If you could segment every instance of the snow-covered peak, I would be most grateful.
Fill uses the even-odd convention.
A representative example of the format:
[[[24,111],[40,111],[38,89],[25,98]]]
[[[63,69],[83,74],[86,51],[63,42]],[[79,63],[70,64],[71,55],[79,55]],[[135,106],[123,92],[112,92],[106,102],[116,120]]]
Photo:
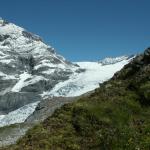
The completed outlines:
[[[116,71],[120,70],[123,66],[129,62],[129,58],[125,56],[114,58],[107,58],[100,62],[91,62],[77,63],[77,65],[67,61],[63,56],[58,55],[52,47],[43,42],[39,36],[27,31],[23,28],[16,25],[8,22],[0,18],[0,84],[1,82],[0,91],[0,114],[4,115],[0,117],[0,123],[3,122],[8,122],[8,124],[17,122],[21,120],[29,114],[34,111],[36,102],[48,97],[53,96],[77,96],[87,92],[94,89],[100,85],[98,84],[110,79]],[[27,108],[23,106],[34,103],[34,107],[29,106],[29,110],[33,110],[26,114],[22,114],[20,112],[20,111],[24,112],[22,108]],[[11,116],[16,114],[21,114],[21,115],[21,119],[11,120]],[[105,63],[108,66],[104,66]]]
[[[1,36],[0,42],[0,46],[2,47],[10,48],[15,51],[19,52],[23,52],[24,50],[28,48],[28,50],[34,47],[35,46],[48,48],[50,46],[48,46],[41,41],[40,37],[29,32],[28,32],[23,28],[16,25],[12,23],[9,23],[3,20],[1,20],[0,27],[0,38]]]
[[[12,23],[8,23],[8,21],[6,24],[4,20],[0,20],[1,23],[0,26],[1,24],[0,29],[0,33],[1,35],[12,34],[17,34],[21,33],[24,29],[20,27],[19,27]]]
[[[80,68],[70,62],[66,61],[64,57],[56,54],[55,49],[43,42],[39,36],[28,31],[23,28],[18,26],[14,24],[1,19],[0,22],[0,82],[2,83],[0,87],[0,112],[2,111],[8,112],[18,108],[34,101],[38,101],[42,99],[40,95],[45,90],[51,90],[57,83],[68,79],[70,75]],[[7,105],[8,102],[11,105]],[[2,99],[5,101],[3,103]]]
[[[0,51],[12,51],[21,54],[23,53],[24,56],[32,55],[37,58],[39,59],[42,57],[50,56],[58,59],[61,61],[65,62],[65,60],[63,57],[56,54],[54,48],[52,48],[52,46],[46,44],[42,41],[41,37],[37,35],[27,31],[27,30],[12,23],[10,23],[2,19],[0,19]]]
[[[115,58],[111,57],[108,57],[104,59],[99,61],[99,63],[101,63],[103,65],[107,65],[114,64],[120,62],[124,60],[126,60],[130,57],[126,56],[121,56],[119,57],[113,57]]]

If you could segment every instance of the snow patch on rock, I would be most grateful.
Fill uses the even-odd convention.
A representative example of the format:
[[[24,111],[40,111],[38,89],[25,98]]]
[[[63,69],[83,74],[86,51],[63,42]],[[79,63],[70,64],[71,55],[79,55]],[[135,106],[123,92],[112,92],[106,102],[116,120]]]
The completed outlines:
[[[24,106],[20,108],[5,115],[0,115],[0,127],[2,127],[8,125],[17,123],[21,123],[25,121],[27,117],[31,115],[34,111],[39,102],[40,101],[33,103],[32,103]]]
[[[41,80],[48,80],[42,76],[34,76],[36,75],[33,76],[30,74],[26,72],[25,72],[20,75],[20,79],[12,89],[11,91],[14,92],[20,92],[22,88],[27,86],[31,84],[33,84]]]

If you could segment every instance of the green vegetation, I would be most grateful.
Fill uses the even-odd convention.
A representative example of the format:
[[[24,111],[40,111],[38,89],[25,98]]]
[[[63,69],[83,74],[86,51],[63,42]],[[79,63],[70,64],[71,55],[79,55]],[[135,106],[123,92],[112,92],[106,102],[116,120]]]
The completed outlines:
[[[53,115],[40,124],[29,130],[25,136],[18,141],[16,145],[7,148],[10,150],[68,150],[150,150],[150,64],[144,62],[144,56],[138,56],[132,63],[131,63],[124,67],[124,69],[116,74],[111,80],[102,84],[100,88],[96,89],[94,93],[89,96],[81,98],[78,101],[71,104],[67,104],[55,111]],[[142,57],[142,59],[138,58]]]

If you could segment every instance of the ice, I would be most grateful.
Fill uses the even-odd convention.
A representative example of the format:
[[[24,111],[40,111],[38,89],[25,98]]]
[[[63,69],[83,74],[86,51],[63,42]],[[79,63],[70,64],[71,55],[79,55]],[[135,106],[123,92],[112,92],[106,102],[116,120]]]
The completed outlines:
[[[3,80],[7,80],[12,79],[13,80],[14,79],[18,79],[13,75],[8,75],[2,72],[0,72],[0,78],[1,76]]]
[[[20,92],[22,88],[27,86],[31,84],[33,84],[41,80],[48,80],[42,76],[33,76],[30,74],[26,72],[25,72],[20,75],[20,79],[19,80],[16,84],[12,89],[11,91],[14,92]]]
[[[129,63],[130,59],[125,59],[125,60],[118,62],[114,64],[106,65],[102,65],[101,63],[95,62],[79,62],[75,63],[78,64],[81,68],[85,69],[85,72],[79,73],[75,73],[71,76],[70,76],[69,80],[62,82],[58,83],[51,91],[45,91],[40,95],[44,98],[48,97],[49,95],[54,96],[64,96],[68,97],[73,96],[78,96],[85,93],[95,89],[95,88],[99,87],[99,83],[104,83],[102,82],[106,81],[111,78],[114,74],[115,73],[123,68],[123,66]]]
[[[13,61],[15,60],[12,59],[4,59],[0,60],[1,63],[5,63],[8,64]]]
[[[5,115],[0,115],[0,127],[2,127],[8,125],[17,123],[21,123],[25,121],[27,118],[29,116],[33,113],[35,109],[39,102],[40,101],[32,103],[31,103],[20,108]]]
[[[19,92],[24,85],[25,80],[26,80],[32,76],[26,72],[24,72],[24,73],[20,75],[20,79],[17,83],[12,89],[11,91],[14,92]]]

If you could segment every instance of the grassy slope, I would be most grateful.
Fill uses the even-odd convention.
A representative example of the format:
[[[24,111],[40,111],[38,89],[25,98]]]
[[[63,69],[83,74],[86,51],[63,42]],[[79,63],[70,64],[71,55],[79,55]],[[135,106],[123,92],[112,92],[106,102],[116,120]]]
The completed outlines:
[[[150,150],[150,62],[146,60],[146,58],[142,55],[137,57],[133,62],[124,67],[124,69],[118,73],[109,81],[101,85],[101,88],[96,89],[94,93],[89,96],[81,98],[78,101],[71,104],[66,104],[61,108],[55,111],[55,112],[52,116],[48,118],[42,123],[29,130],[27,134],[21,139],[17,143],[17,144],[8,148],[9,150],[13,149],[18,150],[22,149],[23,150],[81,150],[123,150],[121,149],[130,150],[134,149],[141,150]]]

